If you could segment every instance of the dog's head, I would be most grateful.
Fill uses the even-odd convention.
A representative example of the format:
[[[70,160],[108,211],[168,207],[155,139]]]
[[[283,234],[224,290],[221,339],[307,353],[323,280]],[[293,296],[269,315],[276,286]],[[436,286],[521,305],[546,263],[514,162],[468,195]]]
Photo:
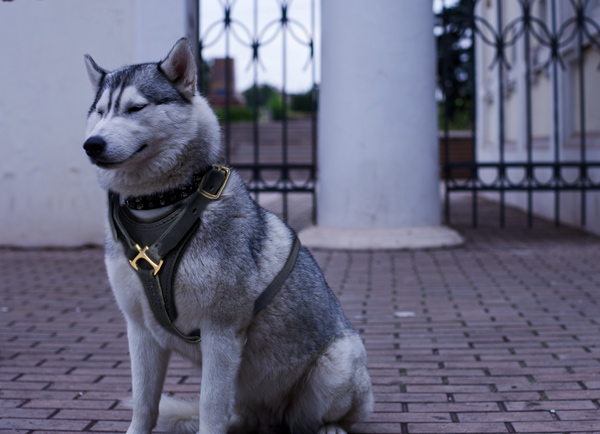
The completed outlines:
[[[90,81],[96,94],[88,114],[86,137],[83,147],[91,162],[99,168],[99,178],[104,187],[121,193],[136,194],[148,194],[174,187],[186,181],[192,173],[215,163],[218,157],[220,142],[218,121],[206,101],[196,91],[196,63],[187,39],[180,39],[162,62],[128,66],[111,72],[99,67],[89,55],[84,56]]]

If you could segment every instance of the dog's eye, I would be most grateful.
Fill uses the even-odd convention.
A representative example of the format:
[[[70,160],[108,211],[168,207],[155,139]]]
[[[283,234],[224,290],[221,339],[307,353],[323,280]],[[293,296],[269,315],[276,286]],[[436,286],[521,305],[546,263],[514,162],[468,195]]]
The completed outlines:
[[[134,113],[140,111],[146,107],[148,105],[146,104],[139,104],[141,105],[137,105],[130,107],[127,111],[127,113]]]

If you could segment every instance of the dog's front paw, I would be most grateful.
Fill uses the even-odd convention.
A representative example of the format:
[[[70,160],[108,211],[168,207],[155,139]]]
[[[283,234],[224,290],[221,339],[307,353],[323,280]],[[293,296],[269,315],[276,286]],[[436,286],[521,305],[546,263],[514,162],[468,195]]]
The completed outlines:
[[[137,427],[132,424],[127,431],[126,434],[151,434],[152,429],[141,429]]]
[[[317,434],[347,434],[346,431],[337,425],[333,424],[328,424],[323,426],[319,429]]]

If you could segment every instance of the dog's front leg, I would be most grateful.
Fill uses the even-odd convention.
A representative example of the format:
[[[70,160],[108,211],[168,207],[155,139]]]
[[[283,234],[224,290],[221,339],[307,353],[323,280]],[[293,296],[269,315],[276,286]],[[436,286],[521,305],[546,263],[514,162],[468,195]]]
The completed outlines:
[[[132,422],[126,434],[149,434],[156,424],[158,413],[158,407],[170,356],[170,352],[160,346],[153,338],[148,330],[133,321],[128,321],[128,335],[132,375],[133,407],[133,413]]]
[[[200,400],[200,434],[226,434],[232,411],[236,388],[238,371],[240,366],[243,343],[243,337],[232,329],[215,329],[206,326],[202,331],[202,378]]]

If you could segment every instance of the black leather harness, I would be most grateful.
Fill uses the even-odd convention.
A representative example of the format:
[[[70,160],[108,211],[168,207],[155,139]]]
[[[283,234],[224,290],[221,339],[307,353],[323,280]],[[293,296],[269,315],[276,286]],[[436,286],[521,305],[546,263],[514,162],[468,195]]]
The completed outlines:
[[[195,330],[185,334],[173,324],[177,317],[173,287],[174,280],[178,265],[187,244],[199,226],[202,213],[210,202],[219,198],[227,182],[230,172],[228,168],[221,166],[213,166],[203,177],[198,189],[190,195],[187,202],[159,220],[147,223],[138,221],[128,209],[122,205],[119,195],[109,191],[109,220],[114,238],[121,242],[131,265],[136,271],[143,285],[151,309],[156,319],[165,329],[190,343],[198,343],[201,339],[200,330]],[[289,256],[283,268],[271,283],[256,300],[254,306],[254,315],[258,314],[279,291],[294,267],[300,247],[300,243],[296,235]]]

